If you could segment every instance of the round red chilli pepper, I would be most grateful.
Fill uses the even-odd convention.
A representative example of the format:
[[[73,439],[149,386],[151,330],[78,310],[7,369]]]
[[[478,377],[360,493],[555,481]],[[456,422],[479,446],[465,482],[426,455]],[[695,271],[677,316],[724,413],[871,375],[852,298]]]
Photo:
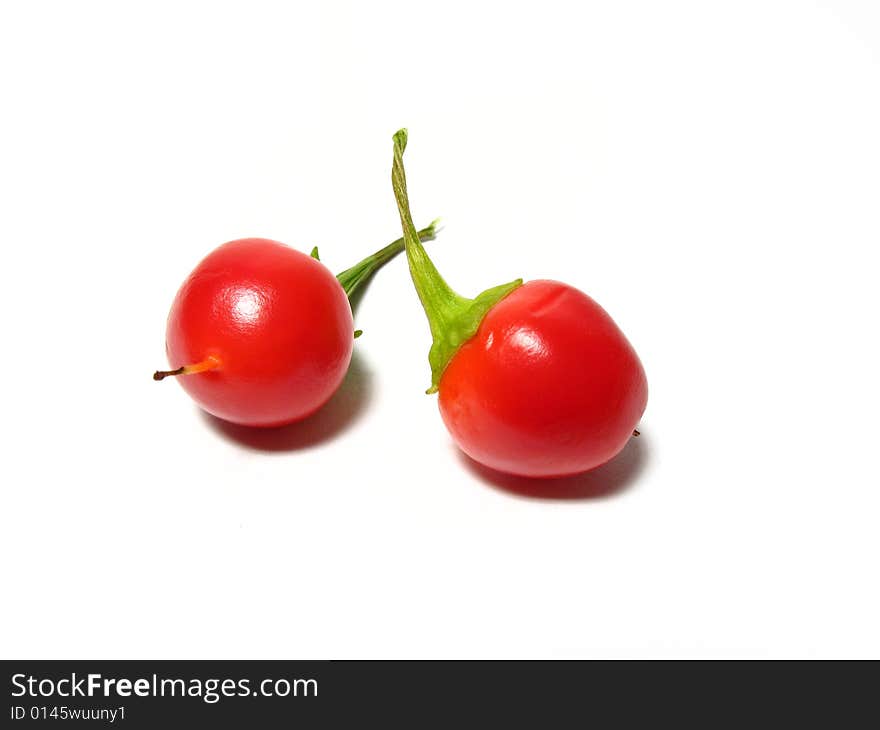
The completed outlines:
[[[521,279],[489,289],[471,300],[456,294],[439,274],[421,244],[411,218],[402,156],[408,140],[405,128],[395,133],[392,182],[401,220],[411,275],[428,319],[433,338],[429,358],[432,374],[430,393],[439,391],[439,408],[445,424],[458,446],[472,459],[501,472],[530,477],[562,477],[587,471],[609,461],[626,445],[647,405],[647,379],[637,354],[610,316],[592,299],[574,287],[554,281],[538,280],[523,284]]]
[[[310,256],[270,239],[250,238],[224,243],[202,260],[178,290],[167,321],[166,351],[173,370],[155,372],[154,380],[181,374],[180,383],[201,408],[217,417],[241,425],[264,427],[280,426],[306,418],[323,406],[340,386],[350,363],[355,336],[350,299],[375,272],[405,248],[401,238],[335,277],[318,259],[316,247]],[[436,222],[416,235],[421,240],[434,239]]]

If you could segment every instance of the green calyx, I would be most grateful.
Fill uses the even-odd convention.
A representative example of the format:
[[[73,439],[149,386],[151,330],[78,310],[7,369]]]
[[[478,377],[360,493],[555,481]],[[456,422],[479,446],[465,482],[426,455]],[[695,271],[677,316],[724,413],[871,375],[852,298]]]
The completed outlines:
[[[438,390],[440,380],[447,366],[462,345],[474,336],[487,312],[503,298],[523,284],[522,278],[488,289],[472,299],[462,297],[452,290],[439,273],[422,245],[411,216],[404,168],[402,159],[407,143],[407,129],[400,129],[394,136],[394,156],[392,172],[392,184],[400,216],[406,253],[413,282],[428,319],[433,341],[429,354],[429,360],[432,376],[431,386],[426,392],[430,394]]]

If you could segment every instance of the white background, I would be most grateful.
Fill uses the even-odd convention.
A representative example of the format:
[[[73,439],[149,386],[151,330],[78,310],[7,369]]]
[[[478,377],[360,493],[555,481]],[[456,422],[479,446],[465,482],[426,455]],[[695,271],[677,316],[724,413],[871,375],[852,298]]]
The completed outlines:
[[[876,2],[481,3],[231,3],[5,2],[0,10],[0,212],[3,294],[0,655],[9,658],[142,658],[879,656],[877,290],[880,225],[880,8]],[[351,376],[338,397],[314,420],[281,432],[251,434],[210,423],[174,382],[153,383],[152,370],[164,366],[164,323],[175,289],[201,257],[224,240],[268,236],[308,251],[315,243],[335,272],[400,234],[390,183],[391,135],[401,125],[411,130],[407,162],[416,223],[442,215],[447,228],[429,249],[453,286],[466,295],[517,276],[562,279],[587,291],[614,315],[644,360],[651,391],[642,434],[614,463],[582,479],[543,484],[493,477],[468,465],[452,446],[427,387],[429,332],[401,259],[379,274],[356,318],[363,330]]]

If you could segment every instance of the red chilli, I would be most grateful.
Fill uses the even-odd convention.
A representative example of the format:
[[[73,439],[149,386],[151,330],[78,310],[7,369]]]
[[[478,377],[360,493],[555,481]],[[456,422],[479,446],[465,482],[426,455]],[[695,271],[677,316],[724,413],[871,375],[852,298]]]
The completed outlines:
[[[636,352],[608,314],[588,296],[570,285],[544,279],[523,283],[521,279],[486,290],[471,300],[454,292],[437,271],[420,242],[410,214],[403,158],[408,136],[404,128],[395,134],[392,182],[403,229],[406,253],[414,285],[427,315],[433,339],[429,355],[432,377],[430,393],[439,391],[439,407],[444,423],[458,446],[471,458],[497,471],[529,477],[549,478],[573,475],[598,467],[618,454],[633,435],[647,404],[647,378]]]

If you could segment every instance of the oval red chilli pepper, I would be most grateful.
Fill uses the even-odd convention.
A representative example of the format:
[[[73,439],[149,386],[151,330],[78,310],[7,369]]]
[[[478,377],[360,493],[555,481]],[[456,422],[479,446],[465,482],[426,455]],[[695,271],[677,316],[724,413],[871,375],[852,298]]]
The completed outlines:
[[[167,322],[166,345],[168,360],[175,370],[155,372],[155,380],[178,375],[182,386],[201,408],[217,417],[241,425],[264,427],[285,425],[308,417],[324,405],[341,384],[350,363],[355,336],[350,299],[375,272],[405,248],[401,238],[335,277],[318,259],[317,247],[310,256],[270,239],[250,238],[224,243],[203,259],[184,282],[174,299]],[[417,234],[420,240],[434,239],[436,222]]]
[[[439,408],[446,427],[461,450],[476,461],[498,471],[528,477],[560,477],[585,472],[610,460],[625,447],[647,405],[647,376],[636,353],[610,316],[592,299],[574,287],[554,281],[538,280],[523,284],[521,279],[489,289],[471,300],[456,294],[439,274],[421,244],[411,218],[402,156],[408,140],[405,128],[395,134],[392,182],[401,220],[411,276],[427,316],[434,341],[428,357],[432,373],[430,393],[439,391]]]

